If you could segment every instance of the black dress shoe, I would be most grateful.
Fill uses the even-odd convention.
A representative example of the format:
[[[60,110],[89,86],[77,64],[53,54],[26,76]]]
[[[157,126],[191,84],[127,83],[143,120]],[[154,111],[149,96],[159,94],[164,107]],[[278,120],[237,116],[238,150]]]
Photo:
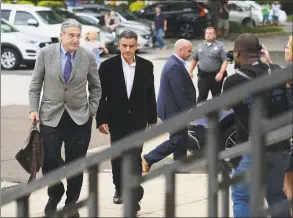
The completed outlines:
[[[59,202],[58,200],[51,198],[49,198],[44,210],[45,214],[47,217],[51,217],[53,213],[55,213],[57,210],[57,206]]]
[[[115,191],[113,199],[113,203],[116,204],[122,204],[123,202],[123,197],[119,192]]]
[[[66,213],[66,217],[69,218],[79,218],[80,216],[78,209],[76,206],[76,203],[71,203],[73,204],[65,204],[64,209],[68,208],[69,210],[70,211]]]
[[[141,207],[139,203],[137,203],[136,210],[137,212],[141,210]]]

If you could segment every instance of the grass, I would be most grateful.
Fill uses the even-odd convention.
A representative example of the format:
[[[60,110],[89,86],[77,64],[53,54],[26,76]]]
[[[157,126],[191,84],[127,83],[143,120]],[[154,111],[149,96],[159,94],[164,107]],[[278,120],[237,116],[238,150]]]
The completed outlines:
[[[293,15],[289,15],[288,17],[287,15],[287,20],[288,22],[292,22],[293,20]]]
[[[282,28],[278,26],[261,26],[249,27],[245,27],[237,23],[230,22],[230,33],[251,33],[255,34],[262,33],[280,33],[284,32],[283,28]]]

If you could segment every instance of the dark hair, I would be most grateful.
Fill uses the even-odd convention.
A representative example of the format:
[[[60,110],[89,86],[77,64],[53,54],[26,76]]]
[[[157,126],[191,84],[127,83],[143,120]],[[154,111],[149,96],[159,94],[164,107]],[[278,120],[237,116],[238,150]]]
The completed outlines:
[[[134,38],[136,41],[138,38],[138,37],[136,33],[134,31],[130,30],[124,30],[119,36],[119,40],[123,38],[130,39]]]

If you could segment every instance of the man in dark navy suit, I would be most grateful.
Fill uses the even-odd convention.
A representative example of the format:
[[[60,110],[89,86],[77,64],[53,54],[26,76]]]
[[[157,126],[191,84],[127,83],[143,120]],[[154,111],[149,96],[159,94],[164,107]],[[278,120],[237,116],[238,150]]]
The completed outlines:
[[[192,55],[192,46],[191,42],[180,38],[174,45],[174,54],[169,57],[163,68],[160,82],[160,86],[157,103],[158,113],[159,118],[163,121],[177,114],[188,110],[196,105],[196,91],[185,65],[185,61]],[[187,156],[187,149],[188,137],[187,124],[185,128],[176,132],[171,132],[169,139],[147,154],[142,157],[142,164],[143,172],[146,173],[150,170],[151,165],[159,161],[173,153],[174,156],[174,160],[178,160]]]

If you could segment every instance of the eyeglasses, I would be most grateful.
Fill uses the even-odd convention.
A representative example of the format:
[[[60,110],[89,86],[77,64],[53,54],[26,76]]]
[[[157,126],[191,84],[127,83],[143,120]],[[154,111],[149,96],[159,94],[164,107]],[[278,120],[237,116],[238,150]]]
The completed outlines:
[[[284,50],[288,49],[288,46],[284,46]]]

